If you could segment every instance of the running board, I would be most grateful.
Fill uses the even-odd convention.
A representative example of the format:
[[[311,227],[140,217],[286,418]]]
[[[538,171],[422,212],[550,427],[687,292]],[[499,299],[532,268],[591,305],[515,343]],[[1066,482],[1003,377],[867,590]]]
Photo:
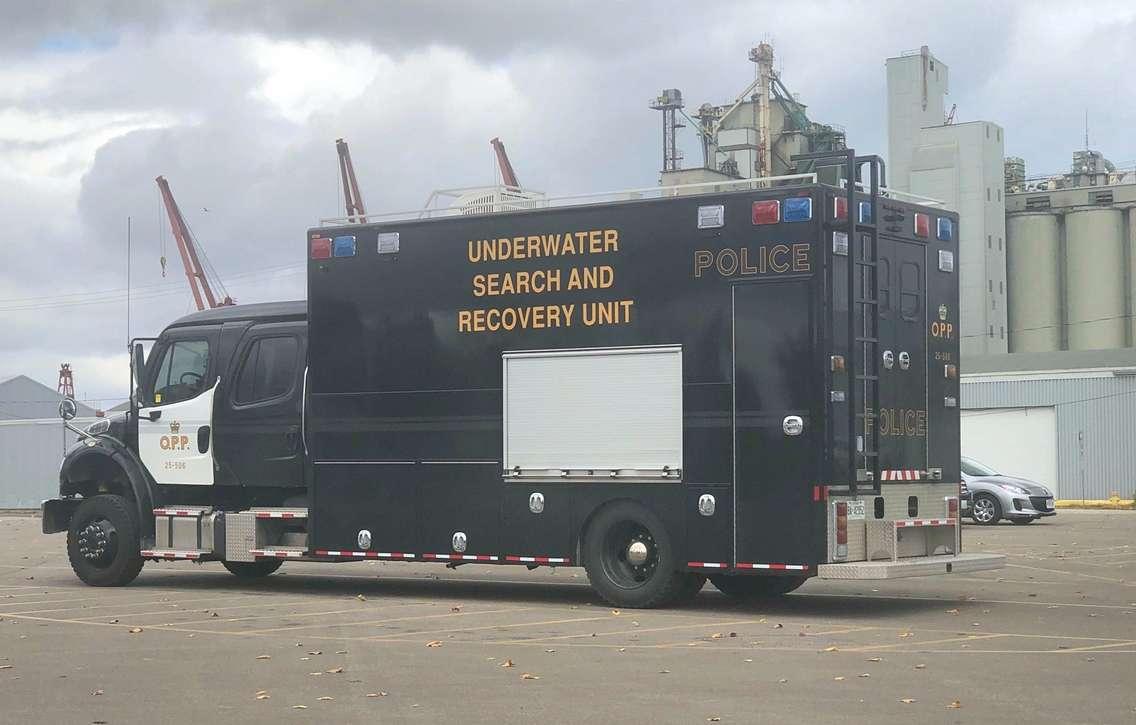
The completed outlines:
[[[855,562],[817,565],[817,576],[821,579],[848,580],[875,580],[992,570],[1002,568],[1005,564],[1006,556],[1001,554],[972,553],[967,554],[920,557],[890,561]]]
[[[160,549],[156,549],[141,550],[141,555],[144,559],[165,560],[187,560],[198,561],[211,560],[214,558],[211,551],[197,550],[183,550],[164,548]]]

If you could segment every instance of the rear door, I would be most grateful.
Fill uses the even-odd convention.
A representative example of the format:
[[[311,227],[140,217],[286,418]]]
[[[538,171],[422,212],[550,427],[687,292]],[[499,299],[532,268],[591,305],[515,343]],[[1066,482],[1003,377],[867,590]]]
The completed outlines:
[[[918,243],[882,237],[880,241],[880,348],[884,357],[880,368],[880,412],[875,420],[879,428],[880,470],[927,470],[927,314],[926,247]]]
[[[735,503],[735,564],[807,564],[813,544],[813,511],[810,482],[817,451],[824,445],[821,423],[810,416],[810,404],[821,391],[814,390],[812,318],[810,280],[788,280],[740,284],[733,287]],[[786,418],[800,417],[804,429],[797,435],[786,434]]]
[[[303,486],[303,461],[300,425],[303,368],[306,357],[304,322],[257,324],[244,336],[230,369],[231,384],[226,386],[223,405],[218,408],[217,433],[217,460],[241,486]]]

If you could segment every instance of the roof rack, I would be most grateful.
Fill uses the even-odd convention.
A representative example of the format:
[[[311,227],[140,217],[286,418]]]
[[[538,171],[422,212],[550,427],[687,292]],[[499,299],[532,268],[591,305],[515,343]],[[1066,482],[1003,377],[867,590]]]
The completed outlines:
[[[355,218],[340,217],[319,219],[320,226],[345,226],[366,223],[450,217],[485,213],[515,211],[683,196],[704,193],[800,186],[817,183],[817,174],[806,173],[747,179],[730,179],[697,183],[547,197],[536,191],[507,186],[471,187],[433,191],[422,209],[408,211],[373,214]],[[458,200],[466,197],[483,198],[494,197],[493,203],[477,203],[473,208],[457,205],[439,207],[433,205],[444,199]]]
[[[945,202],[933,198],[892,189],[884,186],[879,186],[879,196],[885,198],[889,198],[927,206],[946,207]],[[861,192],[868,193],[864,182],[856,182],[856,189]],[[846,188],[846,181],[841,178],[840,183],[840,189]]]

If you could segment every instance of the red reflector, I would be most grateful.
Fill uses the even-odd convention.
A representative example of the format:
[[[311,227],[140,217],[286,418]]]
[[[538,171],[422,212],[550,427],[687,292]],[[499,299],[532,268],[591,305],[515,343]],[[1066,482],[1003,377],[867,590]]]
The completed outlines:
[[[914,215],[915,235],[923,237],[929,237],[929,216],[925,214],[917,213]]]
[[[836,505],[836,543],[839,545],[846,545],[848,540],[847,529],[847,502],[838,502]]]
[[[765,200],[763,201],[754,201],[752,207],[752,221],[754,225],[775,224],[780,222],[780,204],[779,200]]]
[[[843,220],[847,218],[848,210],[847,199],[844,197],[834,197],[834,219],[839,220]]]
[[[948,499],[948,518],[957,518],[959,507],[959,502],[958,498],[952,497]]]
[[[329,259],[332,255],[332,239],[324,237],[318,237],[312,239],[310,243],[310,259]]]

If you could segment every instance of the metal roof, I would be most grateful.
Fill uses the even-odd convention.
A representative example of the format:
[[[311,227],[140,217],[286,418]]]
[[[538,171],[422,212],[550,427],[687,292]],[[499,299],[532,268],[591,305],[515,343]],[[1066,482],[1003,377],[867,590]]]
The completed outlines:
[[[168,327],[209,324],[250,320],[260,321],[269,320],[286,320],[307,319],[307,301],[301,300],[277,302],[233,305],[214,308],[189,314],[174,321]]]
[[[30,420],[58,418],[58,406],[62,396],[49,387],[25,375],[17,375],[0,382],[0,420]],[[77,400],[79,410],[78,417],[93,417],[96,411]]]

